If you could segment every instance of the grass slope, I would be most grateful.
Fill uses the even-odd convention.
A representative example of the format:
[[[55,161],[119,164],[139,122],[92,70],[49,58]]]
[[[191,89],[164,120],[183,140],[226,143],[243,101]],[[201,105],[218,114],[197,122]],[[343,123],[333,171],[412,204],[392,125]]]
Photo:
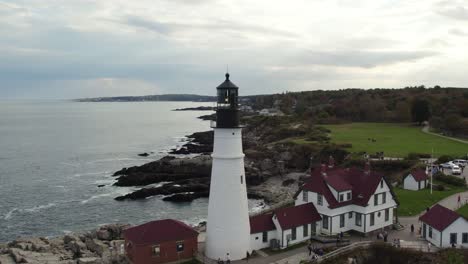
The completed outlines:
[[[458,209],[457,212],[464,216],[464,217],[468,218],[468,204],[465,204],[465,205]]]
[[[330,136],[333,143],[352,143],[351,151],[356,152],[364,151],[372,154],[377,152],[384,151],[385,156],[394,157],[404,157],[411,153],[423,153],[430,154],[434,149],[434,156],[449,155],[454,155],[459,156],[468,154],[468,144],[466,144],[437,136],[428,134],[422,132],[420,127],[416,127],[408,124],[382,123],[349,123],[351,124],[331,125],[323,125],[332,131]],[[376,142],[371,142],[368,138],[376,139]]]
[[[401,188],[394,188],[395,193],[400,203],[398,210],[398,216],[414,216],[420,213],[429,207],[449,196],[465,190],[459,187],[451,187],[451,189],[443,191],[437,191],[433,190],[433,194],[430,194],[430,189],[426,189],[418,191],[405,190]]]

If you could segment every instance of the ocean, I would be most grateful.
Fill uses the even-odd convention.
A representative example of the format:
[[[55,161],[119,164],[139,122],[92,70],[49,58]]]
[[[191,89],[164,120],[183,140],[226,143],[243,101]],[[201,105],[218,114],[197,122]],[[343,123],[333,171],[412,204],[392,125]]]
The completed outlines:
[[[190,224],[196,224],[206,219],[208,199],[198,199],[190,203],[177,204],[163,201],[161,197],[153,197],[139,201],[115,201],[114,198],[137,189],[132,187],[117,187],[112,185],[116,178],[111,175],[120,168],[140,165],[161,158],[172,148],[180,146],[186,142],[185,136],[194,132],[210,130],[209,123],[196,118],[209,112],[205,111],[171,111],[177,108],[192,107],[204,105],[211,107],[212,103],[178,102],[135,102],[89,103],[66,101],[1,101],[0,106],[0,242],[6,242],[20,237],[39,236],[55,236],[70,232],[91,230],[108,223],[123,223],[138,224],[157,219],[171,218],[178,219]],[[255,211],[260,201],[250,200],[248,205]],[[148,157],[138,157],[141,152],[155,152]],[[102,183],[106,186],[98,188]]]

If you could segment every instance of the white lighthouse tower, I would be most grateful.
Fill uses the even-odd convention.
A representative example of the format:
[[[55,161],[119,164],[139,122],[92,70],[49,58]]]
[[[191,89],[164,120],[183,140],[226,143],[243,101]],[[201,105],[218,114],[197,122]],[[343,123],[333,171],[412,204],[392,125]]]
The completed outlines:
[[[206,256],[212,259],[231,260],[243,259],[250,250],[250,229],[244,163],[244,156],[242,146],[242,137],[241,132],[242,128],[239,124],[238,95],[238,87],[229,80],[229,74],[226,72],[226,80],[217,87],[217,97],[216,124],[212,126],[214,130],[214,141],[212,169],[209,199],[206,239]]]

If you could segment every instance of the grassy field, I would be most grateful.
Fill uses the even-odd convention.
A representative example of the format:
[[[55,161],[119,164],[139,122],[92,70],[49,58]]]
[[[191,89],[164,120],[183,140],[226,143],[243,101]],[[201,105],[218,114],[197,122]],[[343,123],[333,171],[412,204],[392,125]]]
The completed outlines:
[[[456,211],[465,217],[468,218],[468,204],[467,204],[463,206]]]
[[[398,216],[412,216],[416,215],[420,213],[428,207],[431,207],[432,205],[445,198],[456,193],[461,192],[465,190],[464,188],[456,187],[452,187],[444,191],[433,191],[433,194],[430,194],[430,189],[426,189],[418,191],[405,190],[401,188],[394,188],[395,193],[400,203],[398,210]]]
[[[442,155],[467,155],[468,151],[468,144],[454,141],[421,132],[421,127],[417,127],[407,124],[383,123],[349,123],[351,124],[331,125],[323,125],[332,131],[330,136],[333,143],[352,143],[351,151],[356,152],[364,151],[373,154],[377,152],[384,151],[385,156],[392,157],[405,157],[410,152],[431,154],[433,148],[435,157]],[[375,139],[375,142],[369,139]]]

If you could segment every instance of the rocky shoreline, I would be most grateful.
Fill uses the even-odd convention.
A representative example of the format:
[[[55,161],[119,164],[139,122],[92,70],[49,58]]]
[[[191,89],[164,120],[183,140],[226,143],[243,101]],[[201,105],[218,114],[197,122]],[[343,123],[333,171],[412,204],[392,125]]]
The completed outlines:
[[[131,225],[125,224],[113,224],[103,226],[95,230],[81,233],[73,233],[58,237],[50,238],[41,237],[27,238],[20,238],[11,242],[3,244],[0,243],[0,264],[7,264],[21,263],[54,264],[129,264],[124,252],[123,230]]]

